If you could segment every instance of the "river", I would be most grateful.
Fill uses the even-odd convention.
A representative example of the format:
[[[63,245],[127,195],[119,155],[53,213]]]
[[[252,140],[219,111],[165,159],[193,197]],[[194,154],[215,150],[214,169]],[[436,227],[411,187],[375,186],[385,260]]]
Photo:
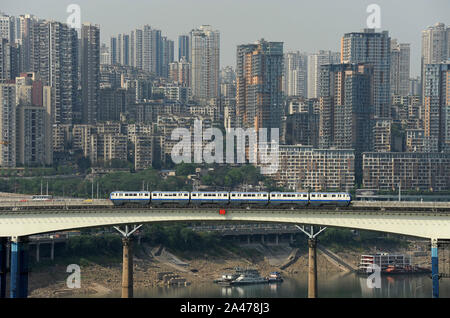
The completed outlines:
[[[381,288],[367,288],[367,277],[361,276],[354,273],[336,274],[318,273],[318,296],[326,298],[359,298],[363,297],[374,298],[431,298],[432,292],[432,282],[429,275],[416,275],[412,276],[398,275],[389,277],[381,276]],[[289,298],[307,298],[307,273],[290,276],[284,276],[284,282],[279,284],[268,284],[244,286],[225,287],[212,283],[179,287],[157,287],[134,290],[134,297],[141,298],[196,298],[200,297],[211,298],[231,297],[266,298],[276,297]],[[450,298],[450,279],[440,279],[440,298]],[[106,297],[120,297],[120,291],[113,291]]]

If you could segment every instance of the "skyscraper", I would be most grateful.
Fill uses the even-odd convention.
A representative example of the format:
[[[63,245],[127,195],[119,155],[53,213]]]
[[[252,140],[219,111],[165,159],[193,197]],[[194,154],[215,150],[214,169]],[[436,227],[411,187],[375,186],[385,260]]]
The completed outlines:
[[[3,38],[7,39],[10,43],[14,43],[15,41],[15,18],[12,16],[7,15],[0,12],[0,39]]]
[[[191,52],[190,56],[191,60],[191,81],[193,96],[198,99],[206,99],[219,97],[220,89],[219,79],[220,61],[220,36],[219,31],[213,30],[211,26],[207,25],[203,25],[196,29],[191,31],[190,36],[190,48]]]
[[[289,52],[285,54],[284,61],[283,89],[286,96],[298,96],[307,97],[307,55],[299,52]]]
[[[390,73],[391,77],[391,94],[396,95],[407,96],[409,92],[410,68],[410,44],[406,43],[398,43],[397,40],[391,40],[391,69]]]
[[[145,25],[143,29],[142,36],[142,66],[143,70],[153,73],[158,76],[161,76],[162,70],[162,47],[161,30],[153,29],[148,25]]]
[[[51,86],[52,90],[51,117],[52,124],[72,124],[73,118],[73,109],[77,107],[78,71],[78,44],[77,31],[65,24],[59,22],[49,21],[41,21],[34,24],[33,28],[32,59],[32,63],[31,67],[33,72],[38,73],[44,86]]]
[[[190,62],[190,54],[189,39],[189,35],[180,35],[178,38],[178,61],[181,61],[182,57],[183,58],[188,62]]]
[[[162,63],[161,61],[162,67],[161,76],[167,78],[169,74],[169,64],[173,62],[174,60],[174,41],[166,38],[168,37],[163,36],[162,39],[162,47],[161,45],[162,53]]]
[[[116,37],[111,37],[110,40],[110,64],[113,65],[118,64],[118,56],[117,52],[118,48],[117,39]]]
[[[374,112],[375,116],[389,118],[391,112],[390,107],[391,101],[390,88],[390,59],[391,55],[390,42],[388,31],[377,32],[373,29],[364,29],[364,32],[354,32],[345,34],[341,41],[341,63],[371,63],[374,67],[373,95],[374,101]]]
[[[239,45],[237,48],[236,87],[237,91],[236,96],[236,107],[237,127],[253,128],[257,129],[262,128],[281,128],[281,117],[283,113],[282,86],[283,62],[283,42],[268,42],[263,39],[254,44]]]
[[[15,84],[0,84],[0,160],[0,167],[15,167],[16,163],[16,88]]]
[[[27,14],[19,16],[18,21],[18,39],[17,39],[20,43],[21,47],[20,52],[20,64],[21,68],[20,72],[29,72],[31,69],[31,65],[32,55],[31,57],[32,50],[33,28],[34,24],[39,21],[35,16]]]
[[[339,63],[340,59],[340,52],[335,52],[320,50],[320,52],[309,55],[307,61],[307,98],[318,98],[320,89],[319,84],[320,66],[327,64],[335,64]]]
[[[52,127],[50,121],[51,91],[51,87],[42,85],[42,82],[36,79],[35,73],[22,73],[16,80],[16,160],[18,164],[29,166],[36,165],[51,165],[53,160],[52,137]]]
[[[444,23],[437,23],[433,26],[431,26],[426,29],[422,31],[422,45],[421,64],[422,94],[424,94],[425,86],[425,64],[434,64],[438,63],[445,62],[450,58],[450,27],[446,27]]]
[[[131,32],[131,62],[132,62],[131,66],[135,67],[138,69],[142,69],[143,67],[143,30],[141,29],[135,29],[135,30]]]
[[[6,38],[0,38],[0,82],[4,82],[14,80],[17,75],[18,77],[19,71],[19,50],[16,44],[11,44]]]
[[[169,63],[169,79],[180,84],[181,85],[186,87],[190,87],[190,63],[189,63],[183,58],[182,57],[181,61]]]
[[[446,151],[450,152],[450,62],[445,63],[435,64],[425,64],[424,76],[423,114],[424,128],[426,141],[432,145],[435,145],[433,151]]]
[[[83,24],[81,30],[81,79],[82,99],[81,118],[83,124],[96,124],[97,111],[99,102],[100,76],[100,29],[98,25],[87,24]]]
[[[360,154],[364,151],[370,150],[371,136],[371,127],[370,122],[373,116],[373,102],[371,92],[371,86],[373,82],[373,66],[369,64],[330,64],[321,66],[320,79],[320,95],[319,144],[321,148],[335,147],[341,149],[354,149],[356,154]]]

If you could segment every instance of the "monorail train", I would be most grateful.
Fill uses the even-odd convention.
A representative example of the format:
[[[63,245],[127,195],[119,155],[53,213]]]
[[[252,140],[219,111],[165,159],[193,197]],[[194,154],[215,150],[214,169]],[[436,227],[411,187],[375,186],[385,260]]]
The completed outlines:
[[[289,206],[293,207],[330,205],[339,206],[348,206],[352,199],[350,193],[340,192],[242,192],[226,192],[222,191],[214,192],[198,192],[176,191],[115,191],[110,194],[110,200],[117,206],[128,204],[152,205],[159,206],[168,205],[185,206],[189,205],[196,206],[208,205],[225,206]]]

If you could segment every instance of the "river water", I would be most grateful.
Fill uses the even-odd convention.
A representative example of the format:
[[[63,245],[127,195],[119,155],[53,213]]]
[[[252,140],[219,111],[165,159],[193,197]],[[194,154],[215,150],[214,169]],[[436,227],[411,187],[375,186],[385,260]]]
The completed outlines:
[[[381,288],[368,288],[367,283],[367,277],[358,275],[354,273],[336,274],[318,273],[318,297],[333,298],[359,298],[363,297],[372,298],[431,298],[432,292],[432,283],[430,275],[416,275],[412,276],[398,275],[389,277],[381,276]],[[301,273],[291,276],[284,276],[284,282],[277,284],[269,284],[242,286],[226,287],[211,283],[178,287],[157,287],[134,290],[134,297],[153,298],[195,298],[199,297],[210,298],[232,297],[265,298],[277,297],[290,298],[307,298],[307,273]],[[440,298],[450,298],[450,279],[440,279]],[[120,291],[113,291],[108,297],[120,297]]]

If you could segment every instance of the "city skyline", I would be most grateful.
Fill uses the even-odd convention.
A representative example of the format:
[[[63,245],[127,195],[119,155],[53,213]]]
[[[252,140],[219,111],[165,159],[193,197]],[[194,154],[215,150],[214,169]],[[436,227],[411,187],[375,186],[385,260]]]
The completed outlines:
[[[258,17],[251,9],[253,1],[239,2],[233,0],[225,2],[197,0],[183,1],[155,1],[151,3],[136,2],[131,6],[123,6],[121,1],[99,1],[92,3],[83,0],[77,2],[81,9],[81,23],[89,22],[100,25],[101,43],[109,44],[110,37],[125,32],[129,32],[146,24],[162,31],[171,41],[177,41],[179,35],[186,34],[200,25],[209,24],[221,33],[221,45],[220,66],[236,66],[236,47],[241,44],[252,43],[262,38],[268,41],[284,42],[285,52],[294,51],[313,53],[323,50],[340,51],[340,39],[344,33],[360,31],[366,27],[366,19],[371,14],[366,12],[367,6],[373,2],[350,0],[343,3],[327,3],[320,1],[313,3],[306,2],[292,3],[288,1],[274,2],[264,1],[258,3]],[[408,7],[400,3],[391,3],[387,1],[376,1],[381,10],[381,28],[376,31],[388,30],[391,38],[396,39],[401,43],[411,43],[411,77],[420,76],[421,31],[438,22],[449,24],[445,15],[450,9],[450,2],[438,0],[430,1],[417,0],[408,2]],[[38,3],[27,1],[20,1],[5,4],[2,9],[5,14],[16,15],[29,13],[45,19],[53,19],[64,23],[69,15],[65,10],[72,1],[59,1],[45,0]],[[314,37],[307,36],[311,32],[302,32],[314,28]],[[398,14],[407,11],[408,18]],[[276,21],[276,25],[269,22]]]

